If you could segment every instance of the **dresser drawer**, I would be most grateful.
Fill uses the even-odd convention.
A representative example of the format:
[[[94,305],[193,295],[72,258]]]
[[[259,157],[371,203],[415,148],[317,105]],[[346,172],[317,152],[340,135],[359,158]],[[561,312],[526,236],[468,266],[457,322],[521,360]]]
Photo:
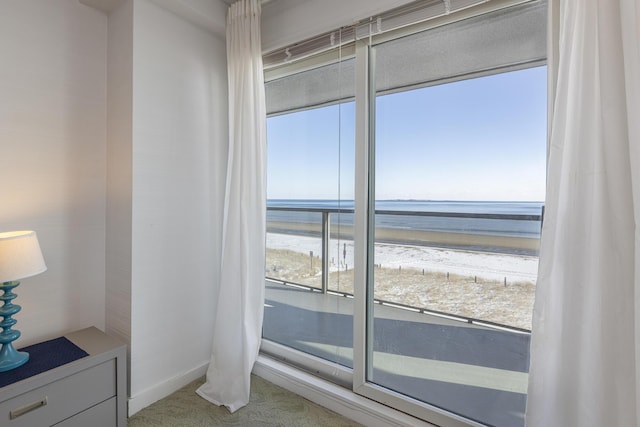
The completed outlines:
[[[116,415],[117,411],[116,407],[117,401],[115,396],[106,401],[101,403],[55,425],[54,427],[85,427],[89,426],[94,427],[112,427],[116,425]]]
[[[105,362],[78,372],[67,377],[22,394],[0,403],[0,425],[8,427],[31,427],[50,426],[71,417],[76,414],[101,403],[116,395],[116,362],[113,358]]]

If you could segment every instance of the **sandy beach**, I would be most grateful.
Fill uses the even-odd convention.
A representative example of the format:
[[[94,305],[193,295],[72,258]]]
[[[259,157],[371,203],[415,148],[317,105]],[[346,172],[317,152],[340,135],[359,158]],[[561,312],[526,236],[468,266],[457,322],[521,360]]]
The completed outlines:
[[[417,245],[389,243],[377,243],[375,247],[375,297],[387,301],[484,320],[530,330],[538,257],[504,253],[484,252]],[[321,286],[321,239],[317,237],[301,236],[268,232],[267,237],[267,251],[266,276],[274,278],[319,287]],[[331,239],[329,247],[330,267],[330,289],[351,293],[353,289],[353,241],[347,240]],[[504,240],[498,236],[497,244]]]

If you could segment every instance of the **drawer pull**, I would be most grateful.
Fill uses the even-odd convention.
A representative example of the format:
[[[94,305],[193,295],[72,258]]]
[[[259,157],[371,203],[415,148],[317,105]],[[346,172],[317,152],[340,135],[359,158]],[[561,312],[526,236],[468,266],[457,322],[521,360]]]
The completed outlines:
[[[23,415],[39,408],[47,405],[48,399],[46,396],[40,400],[24,406],[15,410],[10,411],[10,419],[12,420],[17,418]]]

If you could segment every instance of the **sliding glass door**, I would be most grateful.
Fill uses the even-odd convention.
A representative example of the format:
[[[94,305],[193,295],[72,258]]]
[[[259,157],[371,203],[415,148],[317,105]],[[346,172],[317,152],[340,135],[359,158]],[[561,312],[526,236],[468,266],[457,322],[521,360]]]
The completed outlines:
[[[427,1],[404,13],[434,16],[425,22],[384,31],[384,20],[351,31],[353,42],[332,44],[321,52],[268,71],[267,98],[273,103],[268,121],[269,193],[264,350],[337,382],[365,396],[438,425],[523,426],[528,377],[530,325],[537,270],[538,252],[545,193],[546,137],[546,1],[495,1],[478,6],[456,0],[449,2]],[[388,15],[391,22],[400,21],[400,12]]]
[[[340,58],[340,51],[336,56],[320,66],[286,75],[267,83],[270,115],[267,120],[268,150],[266,265],[266,289],[264,339],[325,361],[349,368],[353,367],[353,300],[349,296],[353,295],[353,220],[354,168],[354,58]]]

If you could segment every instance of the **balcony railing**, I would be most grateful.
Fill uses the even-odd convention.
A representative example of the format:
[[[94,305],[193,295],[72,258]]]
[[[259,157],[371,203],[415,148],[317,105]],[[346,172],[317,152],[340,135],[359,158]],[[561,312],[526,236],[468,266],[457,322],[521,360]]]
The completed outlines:
[[[339,230],[332,234],[339,239],[352,240],[352,216],[355,209],[345,208],[288,207],[267,207],[267,232],[319,237],[321,241],[321,286],[317,287],[266,275],[266,279],[307,289],[313,291],[351,297],[350,293],[329,289],[330,266],[329,261],[329,243],[332,236],[331,223],[332,215],[339,215]],[[497,236],[500,246],[493,248],[496,252],[516,250],[529,254],[537,254],[539,236],[544,216],[544,205],[539,214],[468,213],[458,212],[423,211],[375,210],[375,218],[386,216],[403,217],[446,218],[450,219],[473,220],[527,221],[539,224],[538,233],[529,239],[517,238],[507,232],[492,235],[491,240],[495,243]],[[392,238],[376,237],[376,243],[403,243],[409,245],[424,245],[438,247],[474,250],[474,245],[460,242],[472,234],[477,241],[476,246],[483,246],[483,251],[491,251],[482,242],[483,233],[461,230],[446,230],[448,235],[440,240],[425,241],[412,240],[411,236],[405,235],[402,241]],[[376,303],[440,316],[471,323],[502,328],[506,326],[490,321],[460,316],[420,307],[415,307],[396,302],[375,299]],[[309,227],[308,222],[293,221],[282,218],[269,220],[269,212],[304,213],[320,215],[320,221]],[[528,332],[528,330],[509,326],[507,329]],[[462,236],[455,241],[451,241],[451,236],[456,234]],[[531,241],[523,245],[523,240]]]

